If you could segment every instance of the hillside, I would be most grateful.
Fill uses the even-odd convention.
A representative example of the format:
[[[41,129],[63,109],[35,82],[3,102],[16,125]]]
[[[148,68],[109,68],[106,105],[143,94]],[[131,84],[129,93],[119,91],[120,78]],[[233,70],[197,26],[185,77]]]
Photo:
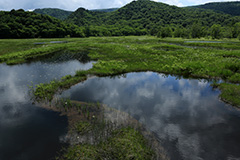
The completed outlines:
[[[232,15],[233,16],[240,16],[240,2],[238,1],[234,2],[220,2],[208,3],[203,5],[193,6],[194,8],[209,9],[220,12]]]
[[[111,35],[140,35],[148,33],[156,35],[160,28],[170,26],[173,28],[192,28],[193,25],[196,24],[201,28],[203,27],[208,28],[214,25],[226,26],[233,25],[232,23],[240,22],[240,17],[234,17],[230,15],[222,13],[218,13],[214,11],[210,10],[191,8],[182,8],[148,0],[140,0],[136,1],[133,1],[125,6],[115,11],[106,13],[104,12],[95,12],[80,8],[74,12],[68,17],[66,21],[81,26],[92,26],[96,29],[100,28],[107,28]]]
[[[46,37],[44,38],[52,37],[50,38],[59,37],[64,37],[68,35],[75,37],[83,37],[84,33],[78,26],[67,24],[55,18],[46,15],[42,15],[31,12],[26,12],[23,10],[13,10],[9,12],[1,11],[0,14],[0,38],[31,38]]]
[[[208,37],[210,36],[214,38],[237,38],[240,34],[240,16],[234,16],[212,10],[193,7],[188,7],[182,8],[148,0],[136,0],[118,9],[90,10],[80,8],[73,12],[56,9],[47,9],[35,10],[35,12],[42,12],[39,14],[32,12],[26,12],[23,10],[13,10],[10,12],[0,12],[0,38],[24,38],[47,37],[64,37],[68,35],[73,37],[96,36],[117,36],[140,35],[156,35],[160,37],[178,37],[191,38]],[[50,15],[66,20],[62,21],[51,16],[47,16]]]
[[[117,10],[119,8],[111,8],[107,9],[96,9],[90,11],[104,12],[112,12]]]
[[[45,15],[48,15],[56,18],[61,20],[65,20],[72,12],[71,11],[67,11],[59,9],[53,8],[44,8],[42,9],[35,9],[33,12]]]
[[[210,10],[206,10],[189,8],[180,8],[175,6],[171,6],[163,3],[150,1],[151,0],[137,0],[139,1],[134,1],[119,9],[115,11],[108,13],[97,13],[81,8],[76,11],[69,16],[67,20],[73,22],[78,25],[89,25],[94,24],[92,25],[99,24],[110,25],[118,23],[118,24],[122,24],[136,27],[151,28],[152,25],[160,25],[162,26],[170,24],[176,25],[180,25],[184,27],[191,25],[195,22],[201,23],[205,26],[211,26],[214,24],[218,24],[225,25],[229,24],[232,19],[240,20],[240,18],[233,18],[232,16],[220,13],[215,12]],[[79,21],[83,21],[80,24]]]

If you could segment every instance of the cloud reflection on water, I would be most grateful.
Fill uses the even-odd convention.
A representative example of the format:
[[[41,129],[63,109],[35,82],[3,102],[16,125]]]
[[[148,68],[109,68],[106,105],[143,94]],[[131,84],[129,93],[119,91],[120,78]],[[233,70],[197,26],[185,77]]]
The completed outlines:
[[[128,73],[126,78],[94,78],[90,79],[85,82],[73,87],[69,90],[64,92],[62,96],[70,97],[74,100],[87,101],[97,101],[129,113],[157,135],[159,139],[169,152],[172,159],[221,159],[226,159],[230,156],[240,157],[240,153],[234,150],[223,147],[227,145],[240,149],[240,135],[230,141],[224,138],[227,137],[236,136],[240,131],[239,126],[237,129],[235,126],[240,123],[240,113],[236,110],[226,105],[218,100],[219,91],[213,91],[209,85],[209,83],[202,80],[189,80],[183,79],[177,80],[173,77],[164,78],[164,75],[150,72],[145,73]],[[227,124],[230,131],[226,131],[225,124]]]
[[[8,66],[4,64],[0,64],[0,131],[0,159],[22,160],[33,159],[48,159],[55,156],[57,151],[61,149],[62,145],[59,139],[67,133],[67,117],[62,117],[57,113],[39,108],[33,105],[28,94],[29,89],[28,85],[36,85],[36,84],[48,82],[54,79],[59,79],[63,76],[76,73],[74,72],[79,69],[88,69],[92,67],[92,62],[84,64],[72,59],[66,62],[55,63],[47,62],[35,62],[27,64]]]

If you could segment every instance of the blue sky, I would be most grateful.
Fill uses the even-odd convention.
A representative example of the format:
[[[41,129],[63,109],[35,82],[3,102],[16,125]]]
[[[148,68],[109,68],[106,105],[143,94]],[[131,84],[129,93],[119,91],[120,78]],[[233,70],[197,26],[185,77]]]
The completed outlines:
[[[73,11],[80,7],[83,7],[87,9],[93,9],[114,8],[118,8],[123,6],[126,4],[131,2],[133,0],[0,0],[0,10],[4,10],[19,9],[21,8],[25,10],[30,10],[38,8],[59,8],[67,10]],[[202,4],[210,2],[229,1],[230,0],[154,0],[154,1],[166,3],[171,5],[175,5],[180,7],[185,6],[193,5]]]

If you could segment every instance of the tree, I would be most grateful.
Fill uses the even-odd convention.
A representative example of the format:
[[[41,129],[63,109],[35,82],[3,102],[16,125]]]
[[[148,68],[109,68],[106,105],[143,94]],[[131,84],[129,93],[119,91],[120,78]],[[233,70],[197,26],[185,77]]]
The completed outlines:
[[[211,31],[211,35],[213,39],[219,39],[221,36],[221,26],[218,24],[214,24],[213,26],[212,24]]]
[[[191,33],[190,33],[192,38],[200,38],[202,35],[202,25],[201,27],[200,23],[194,23],[191,28]]]
[[[11,28],[6,24],[0,24],[0,38],[11,38],[9,37],[10,35]]]
[[[168,26],[169,27],[165,27],[161,28],[157,35],[157,37],[162,38],[168,37],[172,37],[172,29]]]
[[[234,26],[233,37],[236,38],[240,36],[240,22],[236,23]]]

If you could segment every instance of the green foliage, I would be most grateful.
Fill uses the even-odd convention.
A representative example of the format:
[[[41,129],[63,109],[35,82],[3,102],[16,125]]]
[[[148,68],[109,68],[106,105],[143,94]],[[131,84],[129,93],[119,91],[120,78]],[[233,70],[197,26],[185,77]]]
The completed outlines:
[[[161,28],[157,35],[157,37],[161,38],[172,37],[172,31],[170,27],[163,27],[165,28]]]
[[[221,85],[220,83],[219,89],[221,90],[221,94],[220,95],[221,99],[231,104],[236,106],[240,106],[240,86],[238,85],[223,83]]]
[[[65,20],[72,12],[71,11],[67,11],[55,8],[45,8],[41,9],[35,9],[33,12],[40,14],[47,15],[54,17],[61,20]]]
[[[92,10],[90,11],[101,12],[112,12],[117,10],[119,8],[110,8],[106,9],[98,9]]]
[[[196,38],[208,36],[212,36],[211,27],[215,25],[221,25],[220,37],[227,38],[237,38],[239,34],[239,30],[240,16],[232,16],[228,14],[220,13],[210,10],[194,8],[182,8],[148,0],[140,0],[134,1],[119,9],[101,10],[87,10],[83,8],[79,8],[73,13],[57,9],[38,9],[34,11],[46,15],[42,15],[30,12],[25,12],[22,10],[7,12],[0,12],[0,38],[31,38],[44,37],[48,38],[57,37],[70,37],[109,36],[151,35],[162,37],[173,37],[171,36],[189,38],[189,37]],[[64,19],[64,22],[54,18],[52,16],[62,19]]]
[[[157,35],[161,38],[161,30],[158,28],[170,28],[174,31],[177,30],[176,37],[189,37],[188,31],[193,38],[203,37],[207,35],[211,35],[211,32],[209,32],[211,26],[215,24],[219,24],[225,27],[231,26],[240,21],[240,17],[233,17],[229,15],[222,13],[218,13],[210,10],[206,10],[194,8],[180,8],[175,6],[171,6],[166,4],[147,0],[140,0],[136,1],[133,1],[125,6],[117,10],[110,12],[99,12],[91,11],[81,8],[71,14],[66,21],[75,24],[79,26],[89,26],[89,36],[116,36],[143,35]],[[163,38],[165,35],[163,32]],[[107,29],[107,32],[104,30]]]
[[[35,100],[38,101],[47,100],[51,101],[53,97],[53,95],[57,92],[68,88],[75,84],[76,84],[82,81],[86,80],[86,76],[77,76],[73,77],[69,75],[62,78],[62,79],[58,81],[54,80],[49,83],[45,83],[45,84],[42,83],[38,85],[36,85],[36,88],[32,91],[34,95]]]
[[[191,28],[190,30],[190,34],[192,38],[197,38],[204,37],[202,25],[199,23],[194,23]]]
[[[42,15],[31,12],[26,12],[23,10],[13,10],[9,12],[0,11],[0,38],[31,38],[46,37],[44,38],[64,37],[68,35],[72,37],[85,37],[84,33],[82,29],[75,25],[69,24],[67,24],[55,18],[46,15]]]
[[[221,26],[216,24],[214,24],[211,28],[211,35],[213,39],[219,39],[221,36]]]
[[[62,158],[58,158],[61,159],[67,160],[84,159],[108,159],[129,160],[135,159],[142,160],[146,160],[146,159],[150,160],[155,158],[154,152],[148,146],[146,141],[142,135],[137,131],[129,127],[113,131],[112,136],[105,141],[102,142],[96,145],[84,144],[76,145],[68,148]]]
[[[220,12],[221,12],[235,16],[240,16],[240,2],[236,2],[238,1],[234,2],[220,2],[208,3],[203,5],[195,6],[193,6],[197,8],[208,9],[214,10]]]
[[[37,57],[43,55],[47,55],[62,49],[74,52],[80,52],[88,55],[93,59],[97,61],[92,68],[86,71],[77,71],[75,76],[65,76],[61,81],[53,81],[48,84],[41,84],[36,87],[34,91],[36,99],[51,99],[55,93],[70,87],[72,85],[84,81],[87,77],[87,75],[109,76],[139,71],[152,71],[161,73],[181,75],[187,77],[222,79],[228,82],[239,83],[240,81],[240,65],[239,58],[240,42],[236,40],[207,41],[196,39],[191,40],[167,38],[162,39],[154,37],[143,37],[117,37],[97,38],[73,39],[68,39],[71,43],[51,45],[9,54],[6,54],[0,57],[1,62],[15,61],[15,63],[36,58]],[[11,40],[1,41],[3,42],[8,42]]]
[[[58,52],[63,50],[67,47],[64,45],[54,45],[47,47],[43,47],[33,48],[28,50],[15,52],[10,54],[7,54],[0,56],[0,63],[2,62],[6,62],[8,64],[14,64],[23,63],[23,62],[31,60],[35,58],[51,54],[55,52]]]

